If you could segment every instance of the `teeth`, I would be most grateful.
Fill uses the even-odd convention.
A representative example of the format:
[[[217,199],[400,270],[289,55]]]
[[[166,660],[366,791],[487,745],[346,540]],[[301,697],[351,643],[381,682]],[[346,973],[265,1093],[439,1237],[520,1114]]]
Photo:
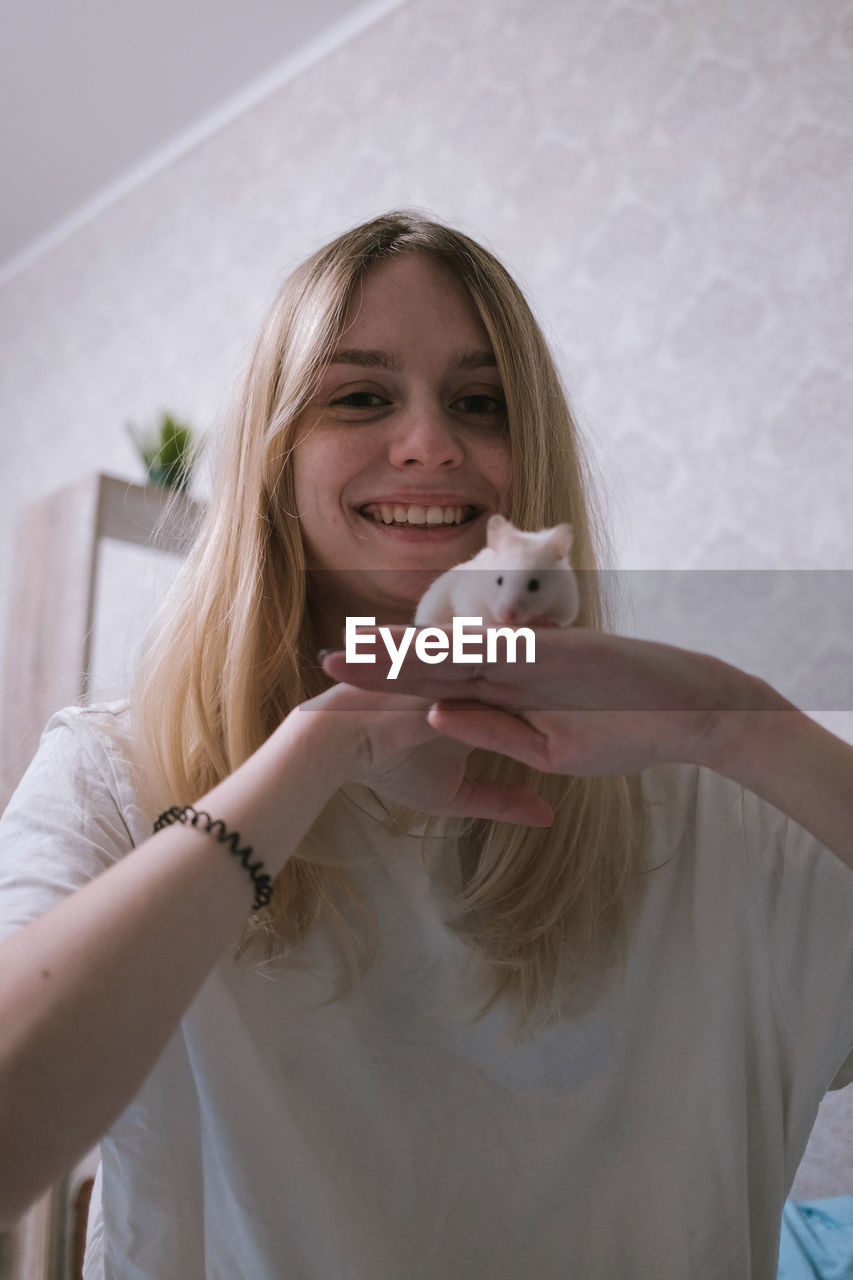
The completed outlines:
[[[383,504],[365,509],[362,513],[371,518],[386,525],[391,523],[419,525],[461,524],[467,509],[463,506],[445,507],[435,505],[427,507],[416,505],[406,507],[401,504]]]

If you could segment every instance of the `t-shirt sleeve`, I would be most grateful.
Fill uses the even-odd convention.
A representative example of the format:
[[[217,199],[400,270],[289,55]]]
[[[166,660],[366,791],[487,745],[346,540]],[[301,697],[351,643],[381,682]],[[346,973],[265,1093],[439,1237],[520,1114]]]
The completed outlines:
[[[840,1087],[853,1081],[853,870],[790,818],[746,791],[743,795],[744,838],[751,884],[765,936],[778,989],[790,1023],[799,1059],[825,1078],[825,1088]]]
[[[72,707],[51,717],[35,756],[0,819],[0,939],[45,913],[123,856],[135,845],[127,819],[126,800],[105,729],[95,714]]]

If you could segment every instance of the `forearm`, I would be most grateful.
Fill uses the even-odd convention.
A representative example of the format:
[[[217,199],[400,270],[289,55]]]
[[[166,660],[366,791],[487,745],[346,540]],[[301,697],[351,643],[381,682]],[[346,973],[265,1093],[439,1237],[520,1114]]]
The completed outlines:
[[[99,1139],[137,1092],[210,970],[241,929],[251,909],[254,887],[241,862],[203,831],[176,825],[157,834],[77,893],[0,945],[0,1153],[0,1218],[11,1219]],[[272,877],[280,871],[341,781],[340,758],[312,720],[292,715],[247,763],[197,803],[240,835]]]
[[[704,763],[736,781],[785,813],[853,868],[853,748],[808,717],[767,686],[756,682],[765,703],[765,709],[717,713],[714,732],[708,736]]]

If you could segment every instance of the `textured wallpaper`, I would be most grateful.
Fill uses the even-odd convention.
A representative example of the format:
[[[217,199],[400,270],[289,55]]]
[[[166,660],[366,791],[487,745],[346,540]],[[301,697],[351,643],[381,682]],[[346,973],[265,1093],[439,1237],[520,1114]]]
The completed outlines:
[[[764,571],[751,580],[776,605],[780,637],[799,610],[797,570],[847,570],[853,550],[850,494],[853,455],[853,12],[847,0],[677,0],[410,0],[128,196],[10,283],[0,295],[2,494],[0,505],[0,605],[6,605],[15,508],[92,468],[141,477],[123,426],[167,406],[207,429],[215,426],[241,360],[282,275],[325,239],[368,215],[400,204],[424,207],[485,241],[519,276],[556,349],[600,475],[614,533],[616,565],[643,573],[638,627],[677,640],[676,618],[697,618],[681,600],[669,613],[660,603],[676,580],[659,571],[691,571],[688,603],[718,590],[713,570]],[[815,669],[814,651],[830,648],[839,678],[813,697],[824,707],[851,707],[845,635],[826,636],[802,617],[785,668],[797,680]],[[757,662],[773,656],[773,639],[762,620],[750,623]],[[725,608],[706,608],[722,647],[727,643]],[[103,588],[121,614],[122,569]]]

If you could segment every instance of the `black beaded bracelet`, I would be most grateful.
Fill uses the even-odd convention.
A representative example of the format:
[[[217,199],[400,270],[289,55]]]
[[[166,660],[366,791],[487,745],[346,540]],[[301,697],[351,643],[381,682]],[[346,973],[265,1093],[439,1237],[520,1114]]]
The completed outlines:
[[[238,857],[252,879],[256,891],[252,910],[257,911],[268,904],[272,896],[272,878],[263,871],[264,864],[260,861],[249,863],[248,859],[253,849],[249,846],[239,848],[239,833],[233,832],[229,833],[221,820],[214,820],[207,812],[196,810],[193,806],[187,805],[182,807],[176,806],[167,810],[159,816],[154,825],[154,833],[169,825],[178,822],[196,827],[200,824],[203,831],[211,835],[220,843],[230,846],[230,852]]]

